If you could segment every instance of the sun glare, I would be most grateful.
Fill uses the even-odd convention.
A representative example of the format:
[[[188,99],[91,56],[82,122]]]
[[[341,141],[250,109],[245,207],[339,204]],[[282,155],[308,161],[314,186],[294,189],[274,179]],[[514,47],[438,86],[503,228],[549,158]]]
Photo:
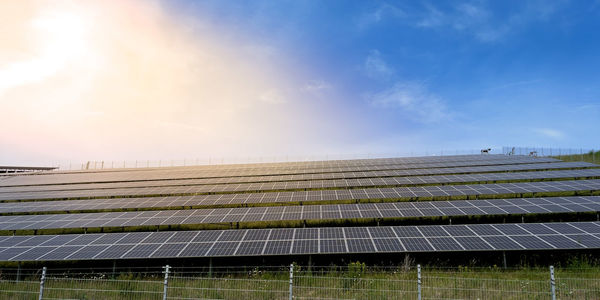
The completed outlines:
[[[5,89],[33,82],[37,82],[55,74],[63,68],[70,60],[74,60],[91,51],[88,45],[88,36],[89,20],[85,19],[81,12],[77,11],[59,10],[44,10],[30,21],[32,35],[34,38],[33,42],[36,48],[32,50],[29,59],[14,62],[0,69],[0,92]]]
[[[39,17],[32,21],[32,26],[37,32],[45,54],[52,56],[55,59],[60,57],[64,59],[82,53],[86,50],[86,42],[87,38],[86,34],[88,27],[87,20],[82,17],[81,12],[55,11],[43,12]]]

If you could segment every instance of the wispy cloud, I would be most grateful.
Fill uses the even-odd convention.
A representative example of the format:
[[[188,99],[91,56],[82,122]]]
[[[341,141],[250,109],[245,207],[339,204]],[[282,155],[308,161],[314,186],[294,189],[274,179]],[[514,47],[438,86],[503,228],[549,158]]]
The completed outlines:
[[[563,132],[555,129],[549,128],[537,128],[532,130],[534,131],[534,132],[545,137],[556,139],[561,139],[566,136],[565,135]]]
[[[316,92],[331,89],[331,84],[323,80],[314,80],[310,81],[304,86],[302,88],[303,91],[312,92]]]
[[[485,2],[466,2],[458,3],[448,10],[442,10],[431,4],[427,4],[425,8],[425,12],[415,24],[418,27],[433,29],[442,29],[449,28],[472,36],[476,39],[482,42],[494,42],[499,41],[520,27],[528,23],[536,21],[544,21],[554,15],[562,3],[559,2],[551,3],[544,1],[532,2],[517,9],[512,13],[502,16],[494,14],[487,6]]]
[[[376,93],[367,95],[366,97],[369,104],[375,107],[389,109],[395,109],[404,114],[415,121],[423,123],[433,123],[451,119],[451,115],[447,109],[443,101],[436,95],[428,91],[426,87],[422,84],[417,82],[398,82],[390,88]]]
[[[283,104],[287,102],[287,101],[283,94],[279,91],[275,89],[271,89],[260,94],[259,99],[260,101],[271,104]]]
[[[510,82],[502,84],[497,85],[489,88],[486,90],[491,91],[500,90],[508,88],[513,88],[513,87],[529,85],[542,82],[542,80],[540,79],[535,79],[531,80],[526,80]]]
[[[365,61],[364,66],[367,76],[376,79],[389,79],[395,72],[393,68],[386,63],[381,54],[378,50],[371,50]]]
[[[426,7],[427,12],[424,17],[419,20],[416,24],[419,27],[431,28],[441,26],[445,24],[447,16],[435,7],[428,4]]]
[[[392,18],[403,17],[407,15],[404,11],[397,7],[388,3],[383,3],[373,10],[361,15],[357,22],[358,29],[365,29],[384,20],[387,17]]]
[[[472,3],[459,3],[448,11],[442,11],[432,5],[427,5],[426,9],[427,13],[417,23],[417,27],[430,28],[450,28],[457,31],[471,34],[480,41],[489,42],[497,40],[505,34],[508,29],[504,23],[497,26],[491,26],[490,22],[493,16],[491,12],[481,4],[477,5]]]

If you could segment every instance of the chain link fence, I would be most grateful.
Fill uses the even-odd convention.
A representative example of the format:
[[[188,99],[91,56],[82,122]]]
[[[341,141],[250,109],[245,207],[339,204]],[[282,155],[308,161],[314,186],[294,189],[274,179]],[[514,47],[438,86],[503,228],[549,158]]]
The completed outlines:
[[[397,157],[434,156],[467,155],[481,154],[481,149],[443,150],[433,150],[387,152],[369,153],[337,154],[297,155],[285,155],[273,156],[269,155],[261,156],[233,157],[213,157],[191,158],[178,159],[152,160],[96,160],[83,162],[63,161],[55,161],[50,163],[51,166],[56,167],[60,170],[97,170],[119,168],[145,168],[168,167],[195,166],[238,164],[279,163],[293,162],[365,159]],[[490,148],[489,154],[501,154],[501,148]]]
[[[566,161],[577,161],[600,162],[600,153],[599,149],[579,148],[558,148],[536,147],[520,147],[506,146],[502,148],[502,154],[509,155],[521,155],[541,157],[554,157]]]
[[[45,272],[38,269],[0,269],[0,299],[242,299],[246,300],[261,299],[600,299],[600,268],[580,269],[558,269],[553,273],[550,269],[450,268],[415,267],[379,268],[367,267],[363,264],[354,263],[344,267],[312,267],[292,265],[288,267],[239,267],[200,269],[191,268],[135,269],[112,271],[100,271],[61,269],[49,269]]]
[[[147,168],[193,166],[211,166],[233,164],[282,163],[289,162],[316,161],[363,159],[398,157],[437,156],[492,154],[514,155],[548,157],[554,157],[568,161],[591,161],[600,162],[600,149],[580,148],[527,147],[517,146],[487,147],[482,148],[456,150],[444,149],[434,149],[414,151],[407,151],[372,153],[334,154],[302,155],[259,156],[237,157],[211,157],[156,160],[94,160],[82,162],[66,161],[57,161],[49,162],[50,166],[63,170],[96,170],[120,168]]]

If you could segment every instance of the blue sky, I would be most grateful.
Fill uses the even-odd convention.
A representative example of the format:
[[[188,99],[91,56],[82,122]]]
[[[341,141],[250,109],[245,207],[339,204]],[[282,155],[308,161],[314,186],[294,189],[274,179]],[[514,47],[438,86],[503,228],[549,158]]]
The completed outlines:
[[[599,148],[600,106],[600,1],[182,1],[32,1],[0,2],[0,16],[6,30],[0,30],[0,129],[0,164],[51,164],[97,160],[152,160],[224,158],[303,157],[343,154],[424,154],[507,146]]]
[[[187,14],[208,21],[211,25],[232,35],[250,37],[257,44],[263,43],[281,50],[325,89],[331,89],[335,109],[355,119],[364,130],[356,128],[352,138],[365,140],[370,145],[382,142],[381,149],[398,147],[394,140],[412,142],[416,148],[426,147],[456,149],[508,145],[540,145],[562,147],[598,147],[600,120],[600,35],[596,32],[600,26],[600,1],[435,1],[431,2],[335,1],[194,1],[177,3],[172,9],[174,14]]]

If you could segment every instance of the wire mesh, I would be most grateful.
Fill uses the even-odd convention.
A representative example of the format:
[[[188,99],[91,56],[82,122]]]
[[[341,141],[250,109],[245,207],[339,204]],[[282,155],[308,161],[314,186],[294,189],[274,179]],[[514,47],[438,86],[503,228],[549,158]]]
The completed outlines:
[[[565,278],[557,277],[555,281],[556,283],[556,287],[557,299],[600,299],[600,274],[595,274],[596,278]]]
[[[417,269],[409,266],[391,267],[368,267],[361,263],[352,263],[347,266],[306,267],[294,266],[292,289],[294,299],[418,299]],[[423,267],[421,271],[421,287],[422,299],[551,299],[550,273],[548,268],[441,268]],[[245,267],[173,268],[168,280],[167,299],[289,299],[289,266]],[[119,270],[49,269],[44,288],[44,299],[163,299],[164,275],[159,268],[127,268]],[[600,299],[600,268],[555,268],[556,299]],[[40,269],[0,269],[0,299],[38,299],[40,287]]]
[[[402,274],[395,279],[387,278],[340,277],[338,276],[317,276],[303,275],[294,277],[293,290],[295,299],[397,299],[416,298],[417,292],[416,277],[408,280],[409,274]]]
[[[167,296],[168,299],[244,299],[248,300],[259,299],[288,299],[288,280],[272,279],[217,277],[191,277],[171,276],[169,280]]]
[[[44,288],[44,299],[139,299],[162,299],[163,289],[163,285],[162,281],[150,280],[120,279],[91,279],[63,278],[47,277]]]

